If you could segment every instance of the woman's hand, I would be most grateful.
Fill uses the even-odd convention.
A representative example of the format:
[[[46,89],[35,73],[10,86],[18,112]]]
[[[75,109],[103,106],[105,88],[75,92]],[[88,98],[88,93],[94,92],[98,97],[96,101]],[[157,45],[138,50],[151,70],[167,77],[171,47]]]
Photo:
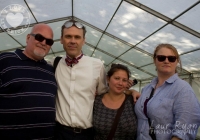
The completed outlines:
[[[126,86],[127,90],[133,86],[134,85],[133,80],[129,80],[128,83],[127,88]]]

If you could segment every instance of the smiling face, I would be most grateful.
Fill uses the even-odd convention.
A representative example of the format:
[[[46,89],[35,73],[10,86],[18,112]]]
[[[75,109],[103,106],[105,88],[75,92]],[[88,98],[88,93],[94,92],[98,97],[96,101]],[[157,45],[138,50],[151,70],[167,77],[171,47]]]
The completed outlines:
[[[107,81],[109,85],[109,92],[116,94],[122,94],[123,92],[126,88],[128,84],[128,75],[126,71],[124,70],[120,70],[120,69],[116,71],[115,71],[111,77],[107,77]]]
[[[164,61],[161,62],[157,60],[159,59],[156,57],[154,59],[154,63],[156,67],[158,75],[164,75],[162,74],[166,75],[171,76],[174,74],[175,74],[176,68],[178,63],[178,59],[175,60],[175,62],[170,62],[167,57]],[[160,48],[156,53],[156,56],[160,55],[167,56],[175,56],[177,57],[174,52],[170,49],[165,47]]]
[[[41,42],[36,40],[34,36],[29,34],[28,33],[26,40],[27,45],[26,48],[23,53],[28,57],[34,60],[40,60],[44,58],[48,53],[51,47],[52,46],[50,46],[46,44],[46,40],[44,40]],[[40,34],[44,37],[48,39],[53,39],[53,34],[52,30],[48,25],[44,24],[38,24],[34,26],[31,32],[31,34]]]
[[[65,51],[66,51],[67,55],[73,58],[74,58],[81,54],[82,46],[83,46],[85,42],[85,38],[83,36],[83,29],[80,29],[74,26],[73,26],[69,28],[64,28],[63,33],[63,35],[61,37],[61,45],[62,43]]]

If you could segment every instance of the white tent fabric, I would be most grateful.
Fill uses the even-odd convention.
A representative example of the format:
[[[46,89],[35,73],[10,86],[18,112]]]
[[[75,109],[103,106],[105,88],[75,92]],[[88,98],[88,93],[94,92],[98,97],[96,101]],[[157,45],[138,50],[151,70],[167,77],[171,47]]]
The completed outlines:
[[[156,46],[161,43],[169,43],[173,45],[177,48],[181,58],[183,69],[181,72],[179,69],[179,75],[190,83],[199,99],[200,99],[200,54],[200,0],[14,0],[0,0],[0,24],[3,20],[2,19],[3,10],[11,4],[17,4],[26,8],[30,15],[30,25],[26,32],[20,35],[12,35],[8,34],[2,24],[0,30],[0,53],[5,52],[12,52],[17,48],[25,49],[26,43],[25,38],[35,24],[40,23],[48,23],[53,29],[55,42],[49,53],[45,58],[47,60],[52,59],[53,57],[66,55],[59,40],[61,32],[61,26],[66,20],[74,18],[86,26],[87,31],[86,38],[86,42],[83,48],[83,53],[89,56],[101,59],[104,63],[106,70],[113,63],[121,63],[127,65],[131,71],[132,75],[131,76],[132,79],[136,78],[140,81],[134,88],[140,91],[140,90],[156,76],[155,68],[153,63],[152,54]],[[10,28],[10,26],[7,22],[8,28]],[[18,27],[19,29],[23,24]]]

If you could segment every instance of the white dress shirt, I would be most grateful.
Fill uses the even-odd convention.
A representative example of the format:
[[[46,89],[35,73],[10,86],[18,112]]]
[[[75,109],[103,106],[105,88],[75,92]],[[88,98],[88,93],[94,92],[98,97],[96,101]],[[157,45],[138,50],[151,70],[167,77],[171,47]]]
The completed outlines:
[[[92,127],[93,104],[94,103],[95,95],[96,91],[99,94],[104,93],[107,91],[106,80],[106,75],[104,66],[101,60],[94,58],[86,56],[83,56],[79,61],[79,63],[74,65],[71,67],[66,65],[65,58],[67,57],[63,57],[58,64],[55,74],[58,86],[58,92],[56,100],[56,120],[61,124],[68,126],[82,128],[84,129]]]

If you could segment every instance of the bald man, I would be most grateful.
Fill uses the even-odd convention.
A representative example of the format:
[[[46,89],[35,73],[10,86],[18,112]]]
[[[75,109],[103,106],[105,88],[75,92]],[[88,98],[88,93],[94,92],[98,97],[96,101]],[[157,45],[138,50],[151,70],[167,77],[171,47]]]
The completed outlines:
[[[32,29],[31,33],[27,35],[26,40],[27,45],[24,51],[17,49],[14,53],[10,52],[2,53],[0,55],[0,140],[31,140],[35,139],[39,140],[43,139],[48,140],[53,139],[54,134],[55,118],[55,96],[57,92],[57,86],[56,81],[54,77],[53,67],[48,64],[44,59],[54,42],[52,29],[46,24],[36,24]]]

